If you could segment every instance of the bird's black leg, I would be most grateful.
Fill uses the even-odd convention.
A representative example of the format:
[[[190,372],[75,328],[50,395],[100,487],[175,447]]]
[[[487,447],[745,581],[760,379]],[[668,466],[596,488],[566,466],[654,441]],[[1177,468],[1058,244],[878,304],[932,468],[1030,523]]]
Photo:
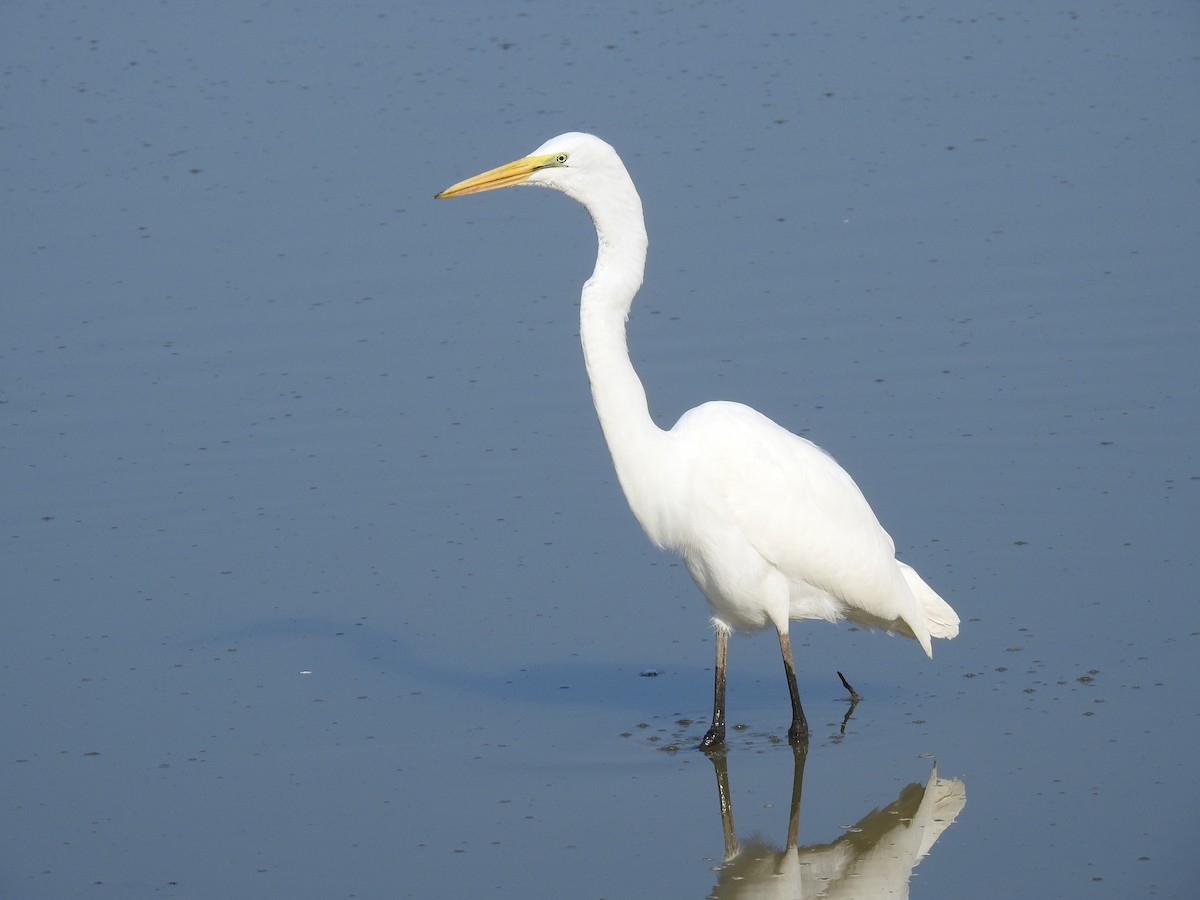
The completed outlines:
[[[725,738],[725,711],[726,663],[728,634],[723,628],[718,628],[715,633],[716,645],[716,653],[714,679],[714,694],[713,713],[710,727],[701,741],[700,749],[705,750],[723,747]]]
[[[788,732],[788,738],[790,743],[795,746],[807,741],[809,733],[808,727],[801,703],[797,686],[789,635],[784,631],[779,631],[779,639],[790,696],[793,716],[791,725]]]

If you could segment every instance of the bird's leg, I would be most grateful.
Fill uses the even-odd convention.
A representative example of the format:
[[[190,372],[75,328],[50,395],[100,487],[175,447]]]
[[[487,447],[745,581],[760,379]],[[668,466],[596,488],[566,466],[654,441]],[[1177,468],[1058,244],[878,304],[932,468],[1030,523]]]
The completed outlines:
[[[791,701],[793,717],[788,733],[789,742],[794,746],[798,745],[807,741],[809,730],[802,707],[797,686],[789,635],[786,631],[780,630],[779,635],[779,640]]]
[[[723,746],[725,737],[725,711],[726,663],[728,633],[722,628],[718,627],[715,634],[716,646],[714,681],[714,695],[713,712],[710,727],[701,741],[700,749],[707,750]]]

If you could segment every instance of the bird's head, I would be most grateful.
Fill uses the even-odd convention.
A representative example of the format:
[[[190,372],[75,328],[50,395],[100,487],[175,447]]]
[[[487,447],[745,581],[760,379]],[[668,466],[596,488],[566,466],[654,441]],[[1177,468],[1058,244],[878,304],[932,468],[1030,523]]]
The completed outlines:
[[[554,188],[580,200],[591,187],[601,185],[606,179],[617,175],[628,178],[620,159],[610,145],[595,136],[578,132],[570,132],[552,138],[527,156],[459,182],[435,195],[435,199],[454,197],[517,185],[530,185]]]

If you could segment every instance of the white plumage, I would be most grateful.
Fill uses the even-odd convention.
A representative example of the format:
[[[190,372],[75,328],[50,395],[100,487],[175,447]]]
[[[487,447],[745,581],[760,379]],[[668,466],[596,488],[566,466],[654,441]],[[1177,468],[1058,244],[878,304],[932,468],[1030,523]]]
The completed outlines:
[[[587,207],[598,235],[596,268],[582,289],[581,342],[595,406],[620,482],[634,514],[654,544],[678,551],[712,610],[718,640],[713,722],[701,745],[707,748],[723,744],[725,662],[728,633],[773,625],[778,631],[794,713],[789,738],[795,743],[806,739],[807,727],[795,683],[788,629],[789,619],[849,619],[863,625],[915,637],[931,657],[930,637],[953,638],[958,632],[959,617],[910,567],[896,560],[894,546],[851,477],[824,451],[743,404],[711,401],[685,413],[671,430],[663,431],[651,420],[644,389],[630,361],[624,328],[630,307],[642,281],[648,245],[640,197],[614,148],[590,134],[570,133],[551,139],[528,156],[459,183],[436,196],[448,197],[522,184],[556,188]]]

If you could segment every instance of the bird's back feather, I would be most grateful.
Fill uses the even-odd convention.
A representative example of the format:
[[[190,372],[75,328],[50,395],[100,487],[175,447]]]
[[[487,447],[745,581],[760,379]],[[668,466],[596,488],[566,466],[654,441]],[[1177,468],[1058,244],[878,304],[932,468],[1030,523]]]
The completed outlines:
[[[810,441],[793,434],[751,408],[737,403],[709,402],[686,413],[670,432],[684,452],[678,489],[687,492],[690,523],[678,546],[685,556],[699,557],[716,572],[750,548],[788,581],[790,597],[787,618],[848,618],[861,624],[915,637],[930,654],[929,636],[952,637],[957,631],[957,615],[911,568],[895,560],[894,544],[851,477],[833,458]],[[701,586],[720,619],[723,605],[736,606],[738,598],[723,596],[723,580],[711,578]],[[740,558],[736,563],[744,573],[749,564]],[[689,569],[696,575],[697,564],[689,561]]]

